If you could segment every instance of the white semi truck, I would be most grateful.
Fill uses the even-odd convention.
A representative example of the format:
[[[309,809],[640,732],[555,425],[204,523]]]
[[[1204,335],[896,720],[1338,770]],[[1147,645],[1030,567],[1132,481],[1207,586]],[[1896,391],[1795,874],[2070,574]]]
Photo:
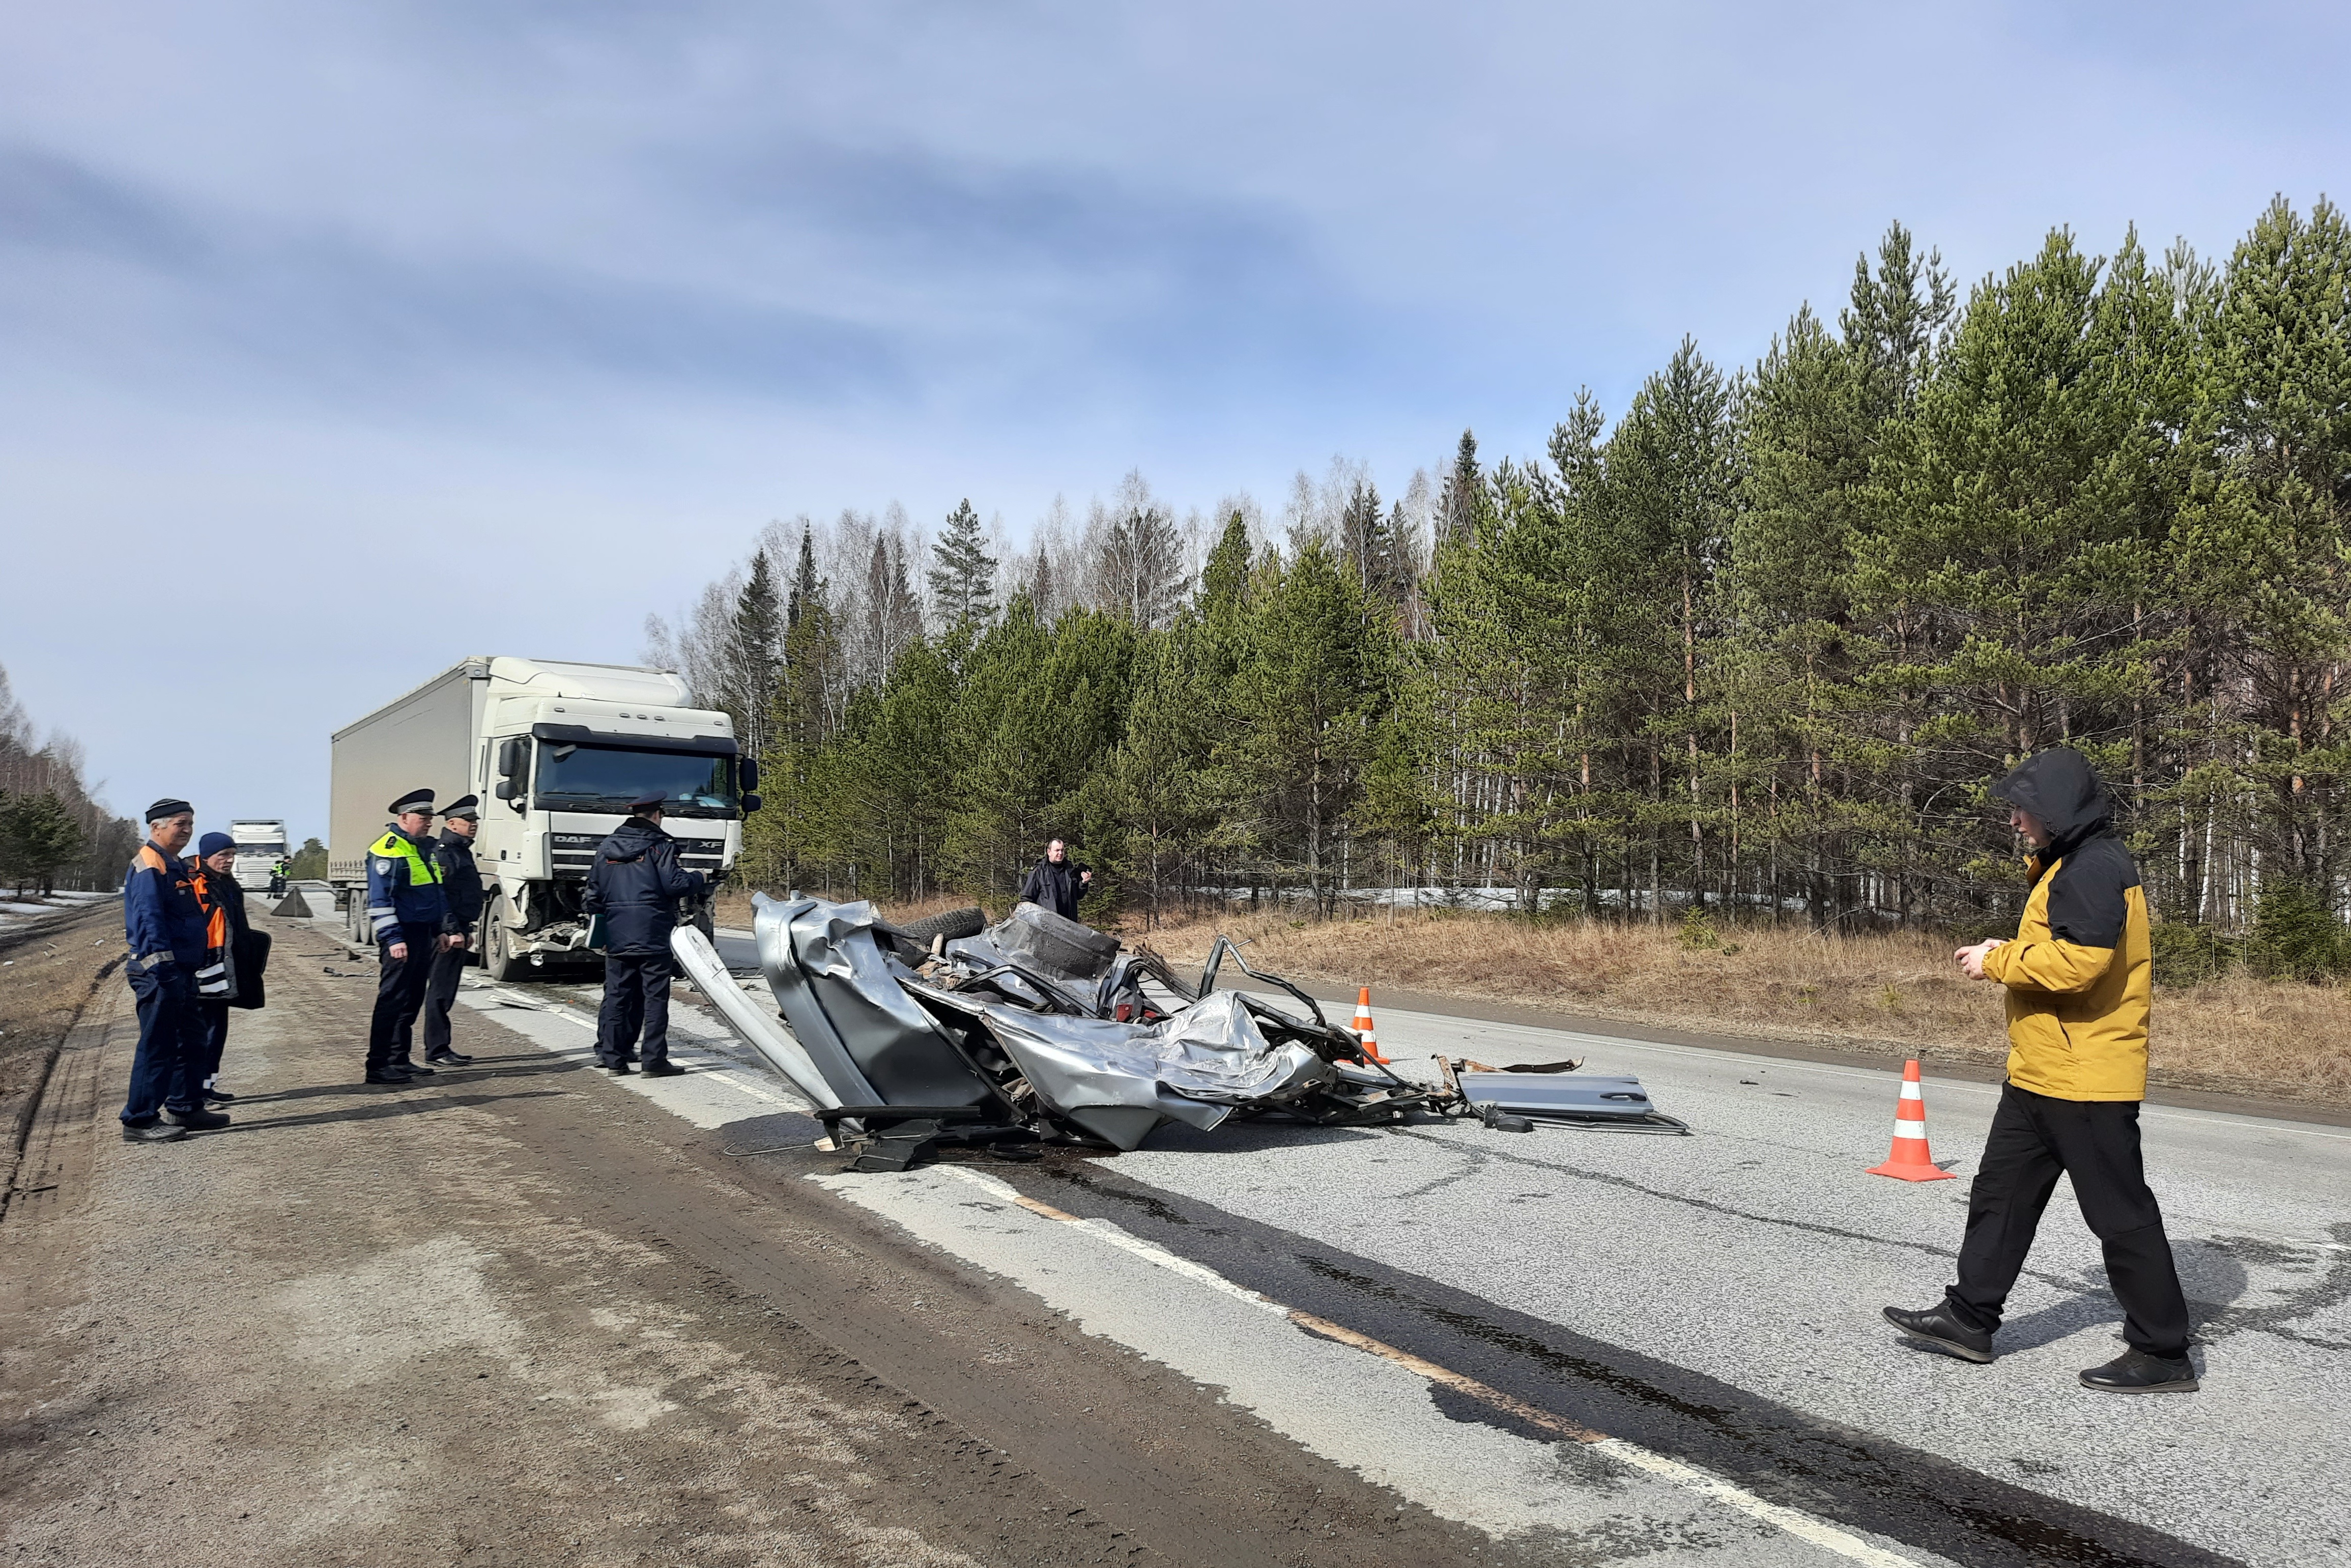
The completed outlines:
[[[480,797],[480,827],[473,847],[486,896],[477,948],[489,977],[508,980],[546,964],[593,959],[580,904],[587,871],[600,843],[625,820],[630,801],[652,791],[665,797],[664,827],[677,841],[683,867],[714,876],[733,871],[741,849],[743,816],[759,806],[756,764],[740,754],[726,714],[688,707],[689,688],[674,673],[642,667],[499,657],[472,657],[332,735],[329,875],[356,939],[366,940],[366,851],[388,827],[388,803],[417,788],[430,788],[442,806],[469,792]],[[695,921],[709,932],[706,910]]]
[[[279,865],[288,857],[285,821],[279,820],[242,819],[231,821],[227,828],[235,851],[233,877],[241,889],[268,894],[277,890]]]

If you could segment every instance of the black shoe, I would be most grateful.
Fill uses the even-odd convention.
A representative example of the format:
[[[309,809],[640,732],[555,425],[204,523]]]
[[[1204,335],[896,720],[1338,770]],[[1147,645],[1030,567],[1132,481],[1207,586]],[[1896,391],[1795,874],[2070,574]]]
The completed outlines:
[[[175,1111],[166,1107],[161,1114],[165,1122],[188,1130],[211,1130],[225,1127],[231,1124],[231,1118],[224,1113],[199,1109],[184,1112]]]
[[[2190,1361],[2186,1358],[2161,1358],[2133,1348],[2105,1364],[2081,1372],[2080,1382],[2088,1387],[2119,1394],[2198,1391],[2201,1383]]]
[[[652,1077],[664,1077],[683,1075],[687,1070],[664,1060],[645,1062],[642,1070],[643,1075]]]
[[[1990,1364],[1995,1358],[1991,1348],[1992,1335],[1959,1323],[1946,1302],[1924,1311],[1911,1311],[1888,1307],[1882,1310],[1886,1320],[1903,1332],[1914,1346],[1974,1363]]]
[[[178,1141],[187,1136],[187,1128],[161,1121],[122,1124],[122,1138],[127,1144],[156,1144]]]
[[[609,1062],[602,1064],[615,1076],[629,1075],[632,1071],[632,1064],[624,1061]]]
[[[407,1071],[392,1066],[381,1068],[371,1068],[366,1071],[363,1082],[370,1084],[406,1085],[413,1082],[412,1075]]]
[[[231,1092],[215,1088],[207,1088],[204,1092],[204,1098],[208,1103],[233,1103],[237,1097]]]
[[[439,1066],[460,1066],[470,1065],[474,1058],[448,1050],[428,1053],[427,1061]]]

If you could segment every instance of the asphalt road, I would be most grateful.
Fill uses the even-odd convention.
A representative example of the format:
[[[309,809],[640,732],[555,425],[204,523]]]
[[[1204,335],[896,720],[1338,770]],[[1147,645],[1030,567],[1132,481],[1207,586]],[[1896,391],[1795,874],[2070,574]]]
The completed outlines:
[[[1588,1070],[1635,1073],[1690,1137],[1545,1128],[1516,1135],[1462,1122],[1375,1132],[1235,1124],[1208,1134],[1169,1126],[1144,1150],[1116,1159],[816,1179],[921,1240],[1023,1288],[1088,1329],[1217,1388],[1301,1443],[1436,1512],[1510,1542],[1552,1541],[1567,1561],[1615,1539],[1629,1551],[1708,1556],[1735,1544],[1740,1561],[2351,1563],[2351,1426],[2338,1384],[2351,1364],[2351,1134],[2335,1127],[2156,1106],[2144,1113],[2148,1161],[2199,1326],[2200,1393],[2132,1400],[2080,1388],[2074,1375],[2123,1349],[2095,1246],[2061,1187],[1990,1368],[1911,1352],[1878,1319],[1882,1305],[1929,1303],[1946,1281],[1964,1221],[1967,1181],[1909,1185],[1864,1174],[1886,1156],[1897,1081],[1888,1072],[1383,1009],[1379,1038],[1409,1074],[1437,1051],[1501,1063],[1585,1056]],[[1698,1478],[1623,1460],[1605,1443],[1579,1450],[1379,1357],[1316,1341],[1261,1303],[1269,1299],[1357,1331]],[[1962,1179],[1970,1173],[1998,1090],[1932,1075],[1925,1087],[1936,1157]],[[714,1040],[714,1064],[779,1095],[747,1052]],[[681,1113],[724,1123],[730,1090],[643,1088],[716,1100]],[[721,936],[721,954],[747,968],[748,939]],[[1019,1206],[1020,1197],[1087,1224],[1077,1229]],[[1844,1538],[1823,1546],[1803,1521]]]

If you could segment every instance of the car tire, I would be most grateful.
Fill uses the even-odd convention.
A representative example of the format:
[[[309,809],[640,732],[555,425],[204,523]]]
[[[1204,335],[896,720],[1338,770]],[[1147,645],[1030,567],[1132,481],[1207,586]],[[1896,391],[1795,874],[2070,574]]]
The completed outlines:
[[[977,936],[986,929],[985,913],[978,905],[946,912],[892,927],[896,933],[926,946],[935,936],[944,936],[950,941]]]

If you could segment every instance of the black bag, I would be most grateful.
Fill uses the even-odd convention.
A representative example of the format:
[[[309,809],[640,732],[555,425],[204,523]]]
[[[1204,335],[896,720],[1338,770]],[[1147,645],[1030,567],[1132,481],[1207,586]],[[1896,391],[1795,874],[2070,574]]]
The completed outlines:
[[[232,940],[235,993],[227,1005],[240,1009],[259,1009],[265,1006],[264,975],[272,942],[271,936],[266,932],[247,928],[238,932]]]

